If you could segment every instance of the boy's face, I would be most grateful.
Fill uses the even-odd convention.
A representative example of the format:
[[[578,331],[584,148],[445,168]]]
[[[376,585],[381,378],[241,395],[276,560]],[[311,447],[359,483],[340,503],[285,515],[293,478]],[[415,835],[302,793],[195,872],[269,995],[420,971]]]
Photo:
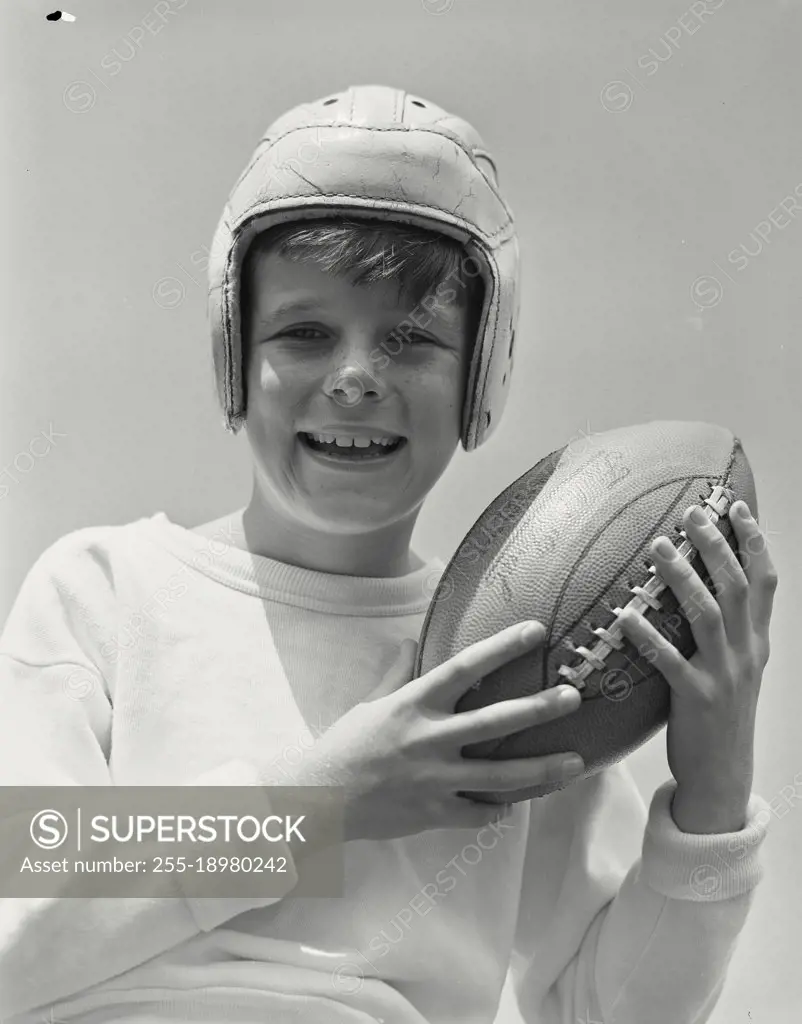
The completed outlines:
[[[298,264],[271,252],[255,260],[251,285],[252,303],[247,319],[247,434],[253,454],[261,502],[287,526],[318,539],[320,534],[354,535],[382,528],[410,533],[423,500],[447,466],[459,441],[468,356],[472,347],[466,309],[455,302],[427,302],[429,311],[400,297],[397,281],[357,286],[312,264]],[[305,432],[347,435],[350,428],[376,436],[405,438],[396,452],[368,461],[330,460],[311,450],[303,436]],[[391,335],[411,313],[419,325],[400,336]]]

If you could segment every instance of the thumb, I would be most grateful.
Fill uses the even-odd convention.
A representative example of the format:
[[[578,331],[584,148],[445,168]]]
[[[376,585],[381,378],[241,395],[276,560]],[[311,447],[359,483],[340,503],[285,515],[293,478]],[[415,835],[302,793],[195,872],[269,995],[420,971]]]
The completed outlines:
[[[383,678],[376,688],[368,694],[366,700],[371,701],[391,694],[410,682],[413,676],[418,645],[416,641],[410,638],[405,638],[402,642],[395,656]]]

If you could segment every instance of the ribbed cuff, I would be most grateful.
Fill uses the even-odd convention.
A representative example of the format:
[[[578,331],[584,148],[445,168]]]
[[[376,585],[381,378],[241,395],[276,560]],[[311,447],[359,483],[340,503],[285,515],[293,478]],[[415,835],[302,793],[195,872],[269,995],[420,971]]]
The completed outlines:
[[[683,833],[672,819],[670,808],[677,784],[672,779],[660,786],[654,793],[644,837],[641,867],[641,875],[651,888],[669,898],[693,901],[716,901],[729,899],[742,895],[757,886],[764,875],[759,853],[760,847],[768,831],[768,823],[771,816],[767,802],[754,792],[750,796],[744,828],[737,832],[706,834]]]
[[[209,931],[240,914],[277,903],[296,887],[298,880],[297,871],[288,843],[282,842],[271,845],[271,856],[286,858],[287,872],[281,876],[283,893],[267,897],[211,897],[203,898],[186,895],[181,883],[183,876],[177,873],[178,887],[199,929],[205,932]],[[265,786],[261,783],[258,769],[253,765],[237,758],[198,777],[193,784],[201,786],[217,785],[232,786],[258,786],[266,816],[274,812]],[[277,885],[277,876],[270,875],[272,885]]]

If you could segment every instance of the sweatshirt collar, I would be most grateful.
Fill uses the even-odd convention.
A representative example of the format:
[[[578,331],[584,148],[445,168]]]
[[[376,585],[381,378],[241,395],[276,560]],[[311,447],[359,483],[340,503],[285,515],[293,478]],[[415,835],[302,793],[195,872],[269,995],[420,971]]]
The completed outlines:
[[[223,529],[216,535],[205,537],[171,521],[163,510],[136,522],[152,542],[169,551],[189,568],[225,585],[249,594],[315,610],[335,612],[342,615],[378,616],[426,612],[445,564],[440,558],[432,558],[418,569],[400,577],[363,577],[320,572],[282,562],[246,551],[233,545]]]

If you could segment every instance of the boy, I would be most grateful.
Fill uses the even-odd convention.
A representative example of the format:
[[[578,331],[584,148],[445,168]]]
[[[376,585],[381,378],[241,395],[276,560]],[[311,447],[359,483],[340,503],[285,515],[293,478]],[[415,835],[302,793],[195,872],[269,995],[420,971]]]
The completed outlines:
[[[582,763],[562,773],[563,756],[499,763],[465,762],[459,749],[470,740],[500,736],[575,710],[580,700],[570,686],[466,715],[452,715],[458,696],[485,674],[543,640],[543,627],[508,629],[418,680],[411,680],[417,635],[441,560],[426,562],[409,549],[421,505],[460,442],[468,452],[483,442],[501,417],[512,361],[517,303],[517,241],[491,158],[471,125],[402,90],[361,86],[290,111],[271,126],[232,193],[216,234],[209,271],[215,373],[228,429],[245,425],[254,465],[254,490],[248,507],[190,531],[157,514],[125,526],[79,529],[51,546],[31,568],[0,640],[2,785],[254,785],[328,784],[346,787],[345,887],[342,899],[191,899],[167,876],[163,899],[7,899],[0,902],[0,1015],[12,1021],[189,1021],[492,1024],[509,967],[526,1024],[696,1024],[709,1018],[760,875],[758,851],[766,830],[762,799],[750,795],[753,712],[764,664],[774,575],[765,550],[747,569],[752,619],[726,595],[703,608],[705,626],[740,614],[737,659],[725,638],[713,653],[705,639],[690,664],[657,654],[674,691],[668,748],[675,781],[657,789],[648,815],[627,769],[621,764],[542,799],[514,804],[505,815],[457,795],[581,775]],[[695,582],[655,551],[661,571],[678,596]],[[654,639],[643,620],[624,624],[633,643]],[[715,545],[688,520],[687,531],[707,559]],[[753,519],[734,521],[741,543],[759,536]]]

